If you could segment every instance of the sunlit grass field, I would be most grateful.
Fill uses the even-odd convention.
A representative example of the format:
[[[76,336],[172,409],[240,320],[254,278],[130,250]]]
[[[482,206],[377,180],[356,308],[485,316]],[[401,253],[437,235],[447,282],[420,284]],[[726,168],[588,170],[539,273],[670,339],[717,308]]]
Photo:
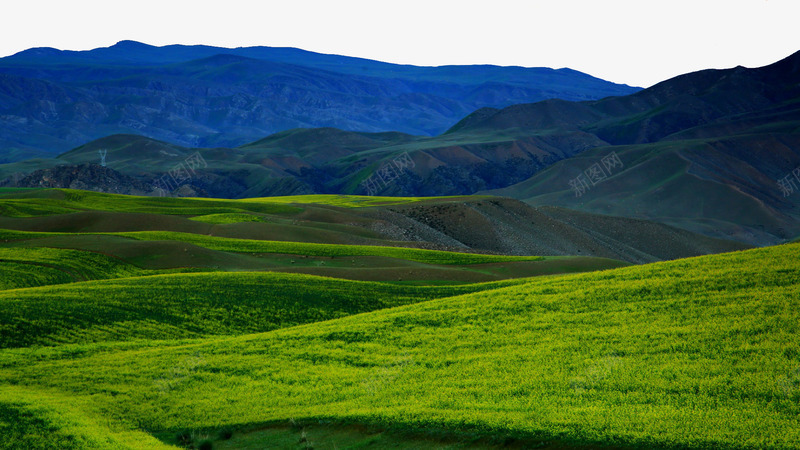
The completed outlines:
[[[163,442],[174,445],[187,436],[198,436],[220,446],[244,441],[255,427],[291,423],[363,423],[399,430],[447,429],[467,433],[470,439],[487,434],[510,436],[527,445],[536,442],[565,447],[589,445],[652,448],[797,448],[800,444],[800,341],[800,244],[790,245],[584,274],[529,279],[524,283],[260,333],[163,341],[161,335],[124,342],[83,343],[8,349],[0,351],[0,395],[4,440],[30,446],[45,442],[52,448],[103,447],[157,448]],[[97,286],[107,282],[97,281],[73,285]],[[313,442],[314,448],[326,448],[324,442]],[[264,289],[266,299],[274,289]]]
[[[322,196],[274,199],[220,200],[131,197],[66,190],[0,191],[0,214],[20,230],[0,229],[0,448],[49,449],[98,448],[528,448],[800,448],[800,243],[631,267],[618,261],[586,258],[488,255],[382,245],[331,244],[213,236],[209,227],[266,226],[321,206],[312,213],[328,220],[345,208],[428,200]],[[120,227],[131,212],[146,214],[136,219],[193,231],[81,231],[96,219]],[[83,210],[101,214],[73,221],[63,219]],[[358,281],[358,277],[382,271],[384,281]],[[326,269],[328,276],[283,272]],[[475,282],[478,275],[501,281]],[[62,227],[73,231],[29,231]],[[181,218],[158,222],[164,215]]]

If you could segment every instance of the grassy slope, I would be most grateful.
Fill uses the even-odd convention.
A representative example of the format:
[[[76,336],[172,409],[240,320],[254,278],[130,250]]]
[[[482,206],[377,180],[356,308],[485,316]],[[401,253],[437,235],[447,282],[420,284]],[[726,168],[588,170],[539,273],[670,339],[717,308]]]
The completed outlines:
[[[388,424],[398,428],[433,427],[514,435],[546,441],[577,444],[596,443],[649,447],[786,448],[800,447],[800,387],[800,256],[800,245],[789,245],[587,274],[541,278],[517,286],[437,300],[265,333],[169,343],[138,342],[15,349],[0,351],[0,399],[30,413],[29,403],[45,394],[47,399],[70,395],[69,409],[91,426],[72,431],[80,440],[111,440],[135,447],[149,437],[135,430],[162,432],[279,422],[294,418],[326,418]],[[57,412],[68,407],[51,401],[48,405]]]
[[[482,282],[534,276],[592,271],[625,266],[622,262],[603,258],[585,257],[550,257],[540,260],[457,265],[451,264],[427,264],[402,259],[374,256],[337,257],[295,255],[272,253],[246,253],[218,251],[176,241],[149,241],[109,235],[77,234],[56,235],[58,236],[5,243],[0,245],[21,248],[53,248],[76,249],[107,254],[150,271],[142,274],[172,272],[223,271],[275,271],[300,273],[363,281],[384,281],[396,283],[415,283],[423,285]],[[48,283],[37,283],[32,280],[19,286],[43,285]],[[26,274],[35,275],[39,273],[30,267]]]
[[[218,214],[210,214],[192,217],[190,220],[217,225],[250,222],[267,222],[267,219],[255,215],[243,213],[222,213]]]
[[[401,259],[433,264],[473,264],[518,261],[536,261],[544,258],[536,256],[521,256],[489,255],[395,247],[319,244],[313,243],[236,239],[177,232],[159,231],[144,231],[140,232],[98,233],[102,235],[126,237],[139,240],[152,241],[171,241],[187,243],[214,250],[249,253],[269,253],[331,257],[376,256]],[[0,229],[0,239],[6,242],[65,236],[79,236],[79,233],[24,232]]]
[[[423,263],[436,264],[455,265],[518,261],[534,261],[543,259],[542,257],[528,256],[485,255],[410,248],[374,246],[338,245],[276,241],[265,241],[224,238],[183,233],[169,232],[133,232],[131,233],[116,233],[119,235],[144,240],[168,240],[184,242],[215,250],[255,253],[275,253],[314,256],[339,257],[362,256],[377,256],[409,260]]]
[[[44,248],[0,248],[0,290],[26,287],[30,287],[90,280],[127,277],[159,273],[155,271],[145,270],[121,260],[93,252],[64,249]]]
[[[100,211],[181,215],[199,215],[249,212],[267,214],[288,214],[300,212],[302,209],[290,205],[260,200],[255,201],[194,198],[147,197],[100,193],[67,189],[44,189],[10,193],[3,196],[0,205],[0,215],[11,217],[32,217],[93,210]]]
[[[101,193],[68,189],[6,189],[0,191],[3,198],[1,214],[12,217],[27,217],[70,212],[93,210],[120,212],[141,212],[167,214],[184,214],[193,215],[248,212],[272,214],[289,214],[302,211],[293,204],[307,205],[312,204],[354,208],[359,207],[385,206],[421,202],[432,200],[439,201],[451,199],[458,200],[466,197],[389,197],[346,195],[309,195],[251,198],[237,200],[202,198],[145,197]]]
[[[241,273],[215,273],[173,274],[76,283],[64,285],[0,291],[0,348],[143,339],[177,339],[216,335],[233,335],[266,331],[289,326],[332,319],[357,313],[522,283],[522,280],[452,286],[412,286],[353,281],[296,274],[245,272]]]
[[[57,248],[89,251],[143,269],[140,273],[127,275],[147,275],[159,271],[283,271],[368,281],[418,282],[422,284],[479,282],[560,273],[571,273],[625,266],[623,262],[602,258],[580,257],[564,258],[552,257],[483,255],[370,245],[342,245],[354,241],[395,244],[395,242],[360,237],[353,231],[364,230],[357,227],[339,232],[334,230],[338,224],[327,224],[327,228],[280,230],[248,229],[250,225],[274,225],[269,223],[256,223],[251,220],[285,220],[274,216],[265,217],[249,213],[223,213],[196,217],[192,220],[161,214],[128,215],[101,211],[83,216],[70,215],[15,219],[28,222],[8,225],[31,229],[62,230],[58,232],[0,230],[0,248]],[[17,263],[6,262],[0,270],[4,270],[17,281],[4,287],[21,287],[108,277],[104,276],[80,277],[41,264],[19,267]],[[97,230],[114,230],[174,228],[182,231],[142,231],[101,233]],[[254,239],[225,238],[206,234],[229,233],[235,236],[258,236]],[[312,239],[326,243],[290,242],[304,239]],[[18,260],[21,250],[7,250]],[[327,220],[326,212],[312,211]],[[288,241],[271,241],[269,237],[276,237]],[[203,224],[203,222],[223,222],[219,225]],[[185,205],[175,201],[178,211]]]

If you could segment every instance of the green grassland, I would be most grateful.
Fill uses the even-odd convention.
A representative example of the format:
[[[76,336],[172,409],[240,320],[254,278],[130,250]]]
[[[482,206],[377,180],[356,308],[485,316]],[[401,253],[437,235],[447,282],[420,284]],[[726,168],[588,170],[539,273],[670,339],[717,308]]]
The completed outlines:
[[[657,448],[797,448],[800,444],[800,343],[800,244],[788,245],[584,274],[537,278],[507,286],[259,333],[163,341],[157,329],[149,340],[145,329],[136,341],[88,343],[80,339],[69,344],[0,350],[0,424],[5,440],[34,448],[67,448],[76,443],[85,448],[149,448],[208,439],[215,448],[267,447],[271,439],[298,440],[281,448],[346,448],[347,431],[320,442],[332,433],[300,434],[300,427],[369,425],[401,434],[448,432],[461,437],[452,448],[463,448],[485,436],[506,436],[511,444],[564,448],[595,446]],[[390,446],[390,432],[379,439],[349,438],[367,447]],[[74,285],[100,286],[111,281],[91,281]],[[143,284],[144,289],[155,289],[159,284]],[[184,298],[194,295],[186,284]]]
[[[794,378],[800,363],[797,335],[800,327],[800,245],[784,246],[586,274],[535,279],[518,285],[388,309],[264,333],[166,343],[143,341],[115,344],[79,344],[4,350],[0,355],[2,390],[14,400],[11,414],[27,414],[47,424],[48,410],[38,414],[36,398],[69,395],[82,413],[73,421],[91,425],[60,428],[82,442],[114,442],[135,447],[149,441],[146,432],[172,437],[185,430],[202,430],[211,437],[221,428],[317,419],[378,424],[409,429],[441,428],[568,444],[588,443],[650,447],[792,448],[800,445],[798,380]],[[60,407],[55,399],[45,404],[57,412]]]
[[[397,246],[348,225],[347,208],[380,206],[358,197],[321,196],[239,201],[132,197],[65,190],[37,190],[0,194],[3,222],[19,229],[0,229],[0,448],[308,448],[586,448],[800,448],[800,243],[633,267],[608,259],[475,254]],[[306,221],[334,234],[315,234],[314,240],[346,235],[342,243],[265,240],[267,227]]]

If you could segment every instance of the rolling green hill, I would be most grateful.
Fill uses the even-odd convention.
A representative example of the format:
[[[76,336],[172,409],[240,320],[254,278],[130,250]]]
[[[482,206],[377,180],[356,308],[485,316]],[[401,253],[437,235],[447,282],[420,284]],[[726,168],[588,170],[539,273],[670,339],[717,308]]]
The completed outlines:
[[[118,279],[0,291],[0,348],[10,348],[113,341],[185,339],[216,335],[235,335],[267,331],[312,322],[322,321],[358,313],[521,283],[517,280],[456,286],[408,286],[369,282],[361,282],[294,274],[246,272],[232,273],[206,273],[124,277],[118,275]]]
[[[607,446],[649,448],[798,448],[800,441],[797,425],[800,373],[800,302],[800,246],[788,245],[583,274],[539,278],[503,287],[396,307],[257,334],[164,341],[160,330],[140,328],[139,341],[84,343],[0,350],[0,421],[4,442],[27,447],[152,448],[182,442],[195,445],[207,440],[215,449],[283,442],[282,448],[367,446],[387,448],[401,441],[449,443],[459,449],[471,444],[559,447]],[[125,286],[157,290],[156,277],[132,278]],[[214,324],[211,316],[192,317],[197,326]],[[77,283],[95,288],[113,285],[108,280]],[[131,313],[158,316],[152,308],[132,308]],[[20,305],[48,304],[33,294]],[[94,318],[117,318],[113,310],[102,310]],[[191,298],[191,284],[181,284],[183,298]],[[70,336],[68,323],[57,334]],[[258,304],[242,305],[242,313]],[[26,293],[48,288],[22,289]],[[82,335],[77,324],[73,336]]]
[[[194,248],[197,257],[192,262],[187,248],[198,239],[213,243],[218,238],[363,246],[400,247],[524,256],[585,256],[639,263],[744,249],[746,245],[707,237],[651,222],[544,208],[533,208],[515,200],[484,196],[437,197],[433,198],[324,195],[277,197],[234,200],[193,198],[140,197],[61,189],[0,191],[0,229],[56,233],[124,233],[144,231],[183,233],[161,236],[171,241],[156,253],[164,261],[174,261],[174,266],[144,264],[151,268],[191,267],[263,267],[263,262],[237,256],[213,255],[209,252],[232,247]],[[46,242],[50,246],[106,252],[121,257],[140,257],[155,249],[110,236],[78,239],[51,234]],[[249,252],[295,252],[288,244],[273,243],[266,246],[256,243]],[[380,254],[369,248],[353,255],[384,257],[394,250],[387,250]],[[316,252],[316,256],[333,256],[337,253]],[[481,262],[500,261],[486,256]],[[386,267],[372,262],[368,268]],[[227,264],[213,264],[222,257]],[[150,234],[149,241],[158,238]]]

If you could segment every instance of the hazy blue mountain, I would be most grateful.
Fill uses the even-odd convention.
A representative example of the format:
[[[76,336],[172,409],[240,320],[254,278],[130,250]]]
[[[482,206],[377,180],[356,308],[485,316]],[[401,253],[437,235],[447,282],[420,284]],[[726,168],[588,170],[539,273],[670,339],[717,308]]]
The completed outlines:
[[[125,40],[113,46],[86,51],[65,51],[37,47],[0,60],[0,161],[10,161],[66,151],[88,141],[113,134],[134,133],[183,145],[201,147],[238,146],[279,131],[295,128],[334,127],[346,130],[373,132],[393,130],[416,135],[437,135],[479,107],[499,107],[551,98],[583,100],[633,93],[639,89],[610,83],[570,69],[475,66],[422,67],[391,64],[364,59],[315,53],[292,48],[255,47],[230,49],[204,46],[153,46]]]

